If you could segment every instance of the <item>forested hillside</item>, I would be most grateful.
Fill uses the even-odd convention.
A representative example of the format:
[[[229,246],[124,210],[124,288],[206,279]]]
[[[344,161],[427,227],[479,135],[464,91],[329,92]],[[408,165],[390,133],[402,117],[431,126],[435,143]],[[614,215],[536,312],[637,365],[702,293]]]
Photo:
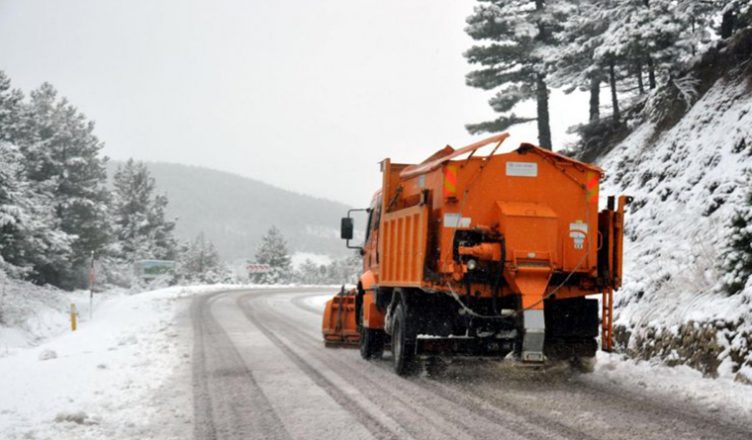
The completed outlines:
[[[599,162],[609,172],[603,189],[608,193],[627,193],[636,198],[627,215],[626,280],[616,304],[619,340],[624,350],[643,358],[658,357],[670,363],[687,363],[710,375],[724,374],[746,382],[752,381],[752,246],[752,30],[747,30],[705,54],[686,74],[698,78],[695,85],[696,103],[684,104],[675,88],[662,87],[647,104],[644,119]]]
[[[339,237],[339,218],[346,214],[348,207],[344,204],[288,191],[248,178],[224,172],[201,167],[164,163],[147,163],[147,167],[156,180],[156,191],[167,195],[170,202],[166,208],[167,218],[177,218],[176,235],[183,239],[192,240],[201,232],[214,243],[221,256],[227,259],[253,259],[262,237],[270,227],[277,226],[287,240],[291,252],[307,252],[339,256],[349,255]],[[110,164],[110,173],[117,166],[118,162]]]
[[[93,254],[104,254],[112,238],[108,207],[110,196],[105,184],[106,179],[105,158],[100,154],[103,144],[93,133],[94,125],[64,98],[59,97],[52,85],[45,83],[27,96],[12,87],[10,79],[0,70],[0,269],[14,277],[66,288],[73,288],[84,284],[87,266]]]
[[[581,134],[584,148],[578,153],[593,159],[604,146],[625,135],[630,130],[630,121],[635,112],[639,113],[646,100],[658,88],[664,85],[678,89],[681,101],[691,101],[696,97],[692,86],[697,80],[684,72],[688,64],[719,40],[728,38],[752,24],[752,6],[745,0],[623,0],[479,0],[473,14],[467,18],[466,32],[478,43],[464,53],[467,60],[475,69],[467,74],[466,81],[469,86],[493,92],[488,104],[500,115],[496,120],[468,124],[467,129],[472,133],[503,131],[516,124],[537,120],[540,147],[552,149],[550,119],[558,117],[552,110],[589,113],[589,123],[573,129]],[[552,87],[568,91],[579,90],[589,93],[589,109],[565,107],[551,109],[549,99]],[[536,111],[532,114],[516,114],[517,103],[527,100],[536,101]]]
[[[146,259],[175,260],[181,254],[179,244],[173,235],[175,222],[166,217],[167,197],[155,192],[155,180],[143,165],[132,160],[113,168],[112,188],[107,185],[107,158],[102,154],[103,144],[94,133],[94,123],[58,93],[51,84],[45,83],[25,96],[20,90],[13,87],[9,78],[0,70],[0,270],[5,278],[53,286],[69,290],[88,286],[92,269],[97,273],[97,282],[103,286],[114,284],[128,286],[133,283],[133,262]]]

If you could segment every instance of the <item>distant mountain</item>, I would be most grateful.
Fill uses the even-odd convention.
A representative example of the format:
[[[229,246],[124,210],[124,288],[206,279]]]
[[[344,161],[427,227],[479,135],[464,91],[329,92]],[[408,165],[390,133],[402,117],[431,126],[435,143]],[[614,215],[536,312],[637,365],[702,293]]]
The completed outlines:
[[[201,232],[216,245],[222,257],[226,259],[252,258],[263,234],[273,225],[277,226],[286,238],[291,251],[342,256],[347,255],[344,244],[339,238],[339,218],[346,214],[348,205],[284,190],[256,180],[229,173],[201,167],[169,163],[146,163],[156,181],[157,192],[166,193],[169,199],[168,212],[169,217],[178,217],[176,235],[182,239],[193,239]],[[109,165],[109,175],[113,176],[115,169],[123,162],[113,161]]]

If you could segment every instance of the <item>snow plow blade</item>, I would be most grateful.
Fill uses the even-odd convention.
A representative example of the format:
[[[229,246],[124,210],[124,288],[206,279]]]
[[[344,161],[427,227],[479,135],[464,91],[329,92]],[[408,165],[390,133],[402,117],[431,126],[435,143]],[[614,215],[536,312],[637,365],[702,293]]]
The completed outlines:
[[[323,318],[322,329],[324,341],[326,347],[357,347],[361,338],[357,328],[355,301],[356,295],[355,289],[346,291],[343,286],[340,292],[327,302]]]

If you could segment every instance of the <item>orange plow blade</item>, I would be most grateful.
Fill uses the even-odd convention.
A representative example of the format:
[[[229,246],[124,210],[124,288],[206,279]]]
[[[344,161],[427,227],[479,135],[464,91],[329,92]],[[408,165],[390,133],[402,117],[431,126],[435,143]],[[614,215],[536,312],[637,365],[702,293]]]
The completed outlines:
[[[359,346],[360,335],[357,328],[355,303],[356,293],[355,289],[347,291],[343,287],[341,291],[326,303],[326,307],[324,311],[322,330],[324,340],[326,347],[347,346]]]

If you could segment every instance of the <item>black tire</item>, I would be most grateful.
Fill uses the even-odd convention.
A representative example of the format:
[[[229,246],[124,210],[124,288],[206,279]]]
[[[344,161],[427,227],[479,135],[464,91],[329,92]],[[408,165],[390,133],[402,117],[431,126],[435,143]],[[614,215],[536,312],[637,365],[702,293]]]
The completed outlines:
[[[385,342],[385,333],[381,330],[366,328],[363,324],[362,314],[363,313],[361,309],[360,330],[360,339],[359,344],[360,354],[362,358],[367,360],[372,359],[379,359],[383,354]]]
[[[415,337],[412,333],[403,304],[398,303],[394,311],[392,321],[392,354],[394,371],[399,375],[403,376],[408,375],[413,371],[413,367],[415,355],[416,343]]]
[[[586,374],[593,373],[595,369],[596,361],[596,356],[588,357],[582,357],[578,356],[570,359],[570,364],[573,369],[580,373]]]
[[[378,359],[382,357],[384,349],[385,341],[383,331],[379,330],[369,329],[365,327],[361,327],[359,345],[361,357],[364,359]]]

